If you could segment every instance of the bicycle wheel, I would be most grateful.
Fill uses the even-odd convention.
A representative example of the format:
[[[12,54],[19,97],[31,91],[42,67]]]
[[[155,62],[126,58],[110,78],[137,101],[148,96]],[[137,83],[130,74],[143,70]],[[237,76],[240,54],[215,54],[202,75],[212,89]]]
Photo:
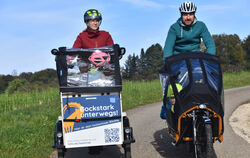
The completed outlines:
[[[193,136],[194,152],[194,157],[197,158],[203,158],[202,147],[202,126],[201,122],[196,120],[194,125],[193,126],[193,134],[194,138]]]
[[[62,149],[57,149],[58,158],[64,158],[64,150]]]
[[[125,158],[131,158],[131,145],[130,144],[126,144],[124,148],[125,152]]]
[[[212,125],[210,124],[205,124],[206,141],[206,157],[209,158],[213,158],[214,156],[213,140],[212,129]]]

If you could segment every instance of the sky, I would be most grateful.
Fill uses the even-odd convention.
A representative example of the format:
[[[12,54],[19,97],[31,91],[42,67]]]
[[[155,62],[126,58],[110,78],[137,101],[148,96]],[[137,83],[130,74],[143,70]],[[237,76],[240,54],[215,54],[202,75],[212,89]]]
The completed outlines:
[[[8,75],[16,71],[18,75],[23,72],[36,72],[48,68],[55,68],[54,56],[49,52],[54,48],[64,46],[71,48],[78,34],[86,28],[83,18],[85,11],[89,9],[96,9],[100,11],[103,18],[100,30],[108,31],[112,35],[113,41],[126,49],[126,54],[120,62],[122,66],[130,53],[139,55],[142,47],[145,50],[153,44],[159,43],[163,48],[169,27],[180,17],[179,7],[183,0],[88,0],[0,0],[0,52],[1,56],[0,69],[0,74]],[[211,34],[237,34],[243,41],[250,33],[250,15],[249,10],[250,4],[250,0],[208,0],[193,0],[197,7],[197,11],[196,16],[198,20],[205,22]]]

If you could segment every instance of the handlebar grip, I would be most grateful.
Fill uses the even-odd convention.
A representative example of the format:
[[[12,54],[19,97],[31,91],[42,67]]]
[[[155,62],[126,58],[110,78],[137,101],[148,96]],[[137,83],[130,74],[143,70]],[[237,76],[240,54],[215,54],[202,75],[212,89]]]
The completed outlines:
[[[121,47],[119,51],[119,59],[121,59],[126,52],[126,49],[123,47]]]
[[[59,51],[56,49],[52,49],[51,52],[51,54],[55,55],[59,55]]]

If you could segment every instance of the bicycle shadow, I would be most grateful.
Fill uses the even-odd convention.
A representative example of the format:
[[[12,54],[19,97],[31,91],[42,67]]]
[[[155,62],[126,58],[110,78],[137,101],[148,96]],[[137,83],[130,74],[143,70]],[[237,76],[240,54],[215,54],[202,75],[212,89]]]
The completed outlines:
[[[155,140],[152,142],[151,143],[155,149],[162,157],[168,158],[172,157],[170,158],[192,158],[194,157],[193,153],[188,151],[188,144],[180,144],[176,147],[171,144],[171,143],[173,139],[168,135],[168,131],[167,128],[164,128],[164,129],[157,131],[153,134]],[[217,158],[216,154],[214,152],[214,158]]]

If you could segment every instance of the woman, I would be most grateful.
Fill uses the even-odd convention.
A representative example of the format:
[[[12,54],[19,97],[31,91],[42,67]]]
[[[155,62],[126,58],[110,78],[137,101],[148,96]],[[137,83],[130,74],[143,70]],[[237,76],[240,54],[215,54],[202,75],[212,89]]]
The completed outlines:
[[[85,49],[92,48],[97,48],[101,47],[110,46],[114,45],[111,35],[107,32],[102,30],[100,32],[99,27],[100,26],[102,21],[102,17],[99,11],[95,9],[90,9],[86,11],[84,15],[84,21],[86,24],[87,28],[77,36],[77,38],[74,43],[73,46],[73,48],[81,48]],[[102,146],[97,146],[99,147],[89,147],[89,154],[99,154],[100,152],[103,148]]]
[[[86,23],[87,27],[84,31],[79,34],[73,45],[73,48],[81,48],[85,49],[92,48],[97,48],[107,46],[111,46],[114,44],[111,36],[108,32],[99,30],[99,26],[100,26],[102,21],[102,17],[99,11],[95,9],[89,9],[91,10],[87,10],[84,15],[84,22]]]

